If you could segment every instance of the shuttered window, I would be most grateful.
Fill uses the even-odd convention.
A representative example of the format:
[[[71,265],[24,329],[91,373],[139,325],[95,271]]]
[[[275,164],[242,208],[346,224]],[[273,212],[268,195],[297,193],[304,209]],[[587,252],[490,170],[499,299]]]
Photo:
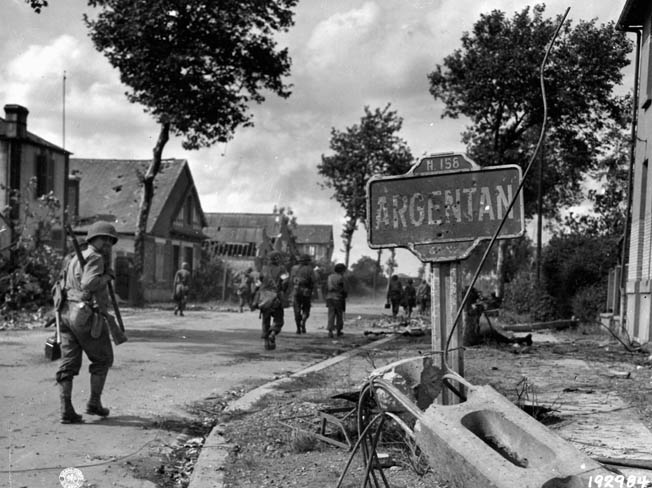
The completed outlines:
[[[48,193],[54,190],[54,161],[44,153],[36,155],[35,173],[36,179],[36,196],[39,197]]]

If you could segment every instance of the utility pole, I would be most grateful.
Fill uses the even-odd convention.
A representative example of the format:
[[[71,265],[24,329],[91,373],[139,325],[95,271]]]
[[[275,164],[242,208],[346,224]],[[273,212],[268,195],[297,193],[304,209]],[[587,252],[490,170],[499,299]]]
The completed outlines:
[[[537,285],[540,285],[541,279],[541,266],[542,244],[542,214],[543,210],[542,197],[543,199],[542,191],[543,169],[545,154],[545,133],[542,139],[541,150],[541,154],[539,162],[537,189],[538,193],[537,208],[537,239],[536,262],[536,279]]]
[[[65,69],[63,73],[62,96],[62,148],[65,149],[66,139],[66,72]]]

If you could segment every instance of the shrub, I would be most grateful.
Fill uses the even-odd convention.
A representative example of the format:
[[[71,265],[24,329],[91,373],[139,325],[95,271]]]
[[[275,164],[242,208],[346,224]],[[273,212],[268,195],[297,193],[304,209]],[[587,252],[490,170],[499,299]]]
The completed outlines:
[[[29,307],[34,308],[49,304],[51,297],[51,288],[59,273],[62,258],[60,254],[46,244],[35,248],[26,248],[22,246],[15,250],[14,261],[8,261],[0,267],[2,278],[0,278],[0,295],[4,296],[3,302],[0,306],[3,312]]]
[[[34,199],[35,180],[33,178],[22,193],[16,190],[9,190],[11,204],[0,211],[0,228],[11,231],[16,236],[15,241],[0,251],[0,295],[2,299],[0,306],[0,312],[4,315],[23,308],[35,308],[51,303],[51,288],[59,274],[62,258],[59,252],[48,244],[52,236],[52,227],[60,224],[58,213],[61,205],[52,192]],[[16,216],[14,210],[16,205],[22,206],[22,215]],[[8,189],[0,184],[1,189]]]
[[[582,289],[596,285],[605,281],[611,268],[617,264],[620,255],[617,238],[602,237],[580,234],[564,234],[553,237],[545,248],[542,259],[542,271],[548,293],[555,298],[559,311],[559,316],[565,318],[573,314],[573,297]]]
[[[535,277],[530,272],[521,272],[513,280],[505,285],[505,292],[502,304],[503,308],[516,314],[529,316],[531,320],[538,321],[546,321],[555,319],[557,316],[554,298],[549,295],[541,286],[537,285]]]
[[[588,323],[597,322],[599,317],[599,313],[603,311],[605,306],[607,291],[605,285],[601,284],[593,285],[582,289],[576,293],[572,300],[572,307],[573,315],[579,320],[584,323]]]
[[[199,301],[205,301],[221,299],[222,295],[223,274],[225,265],[223,261],[210,260],[204,260],[198,270],[194,271],[188,295],[190,300]]]

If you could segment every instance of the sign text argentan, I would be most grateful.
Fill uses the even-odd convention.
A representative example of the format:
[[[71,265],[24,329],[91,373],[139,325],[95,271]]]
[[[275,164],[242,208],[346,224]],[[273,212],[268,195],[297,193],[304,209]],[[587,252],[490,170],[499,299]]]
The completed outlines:
[[[490,167],[476,170],[433,174],[410,174],[402,176],[375,178],[369,181],[367,189],[368,242],[371,248],[398,247],[407,247],[411,245],[485,240],[491,238],[507,211],[521,181],[521,168],[515,165]],[[522,192],[509,214],[498,238],[519,237],[524,231]]]

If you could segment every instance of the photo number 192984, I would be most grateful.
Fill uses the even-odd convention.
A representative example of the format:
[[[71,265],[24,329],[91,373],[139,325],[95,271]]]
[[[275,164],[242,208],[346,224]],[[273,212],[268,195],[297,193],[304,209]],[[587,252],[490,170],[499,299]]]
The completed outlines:
[[[652,479],[647,477],[646,475],[641,476],[631,475],[627,476],[621,475],[596,475],[589,478],[588,488],[643,488],[652,487]]]

